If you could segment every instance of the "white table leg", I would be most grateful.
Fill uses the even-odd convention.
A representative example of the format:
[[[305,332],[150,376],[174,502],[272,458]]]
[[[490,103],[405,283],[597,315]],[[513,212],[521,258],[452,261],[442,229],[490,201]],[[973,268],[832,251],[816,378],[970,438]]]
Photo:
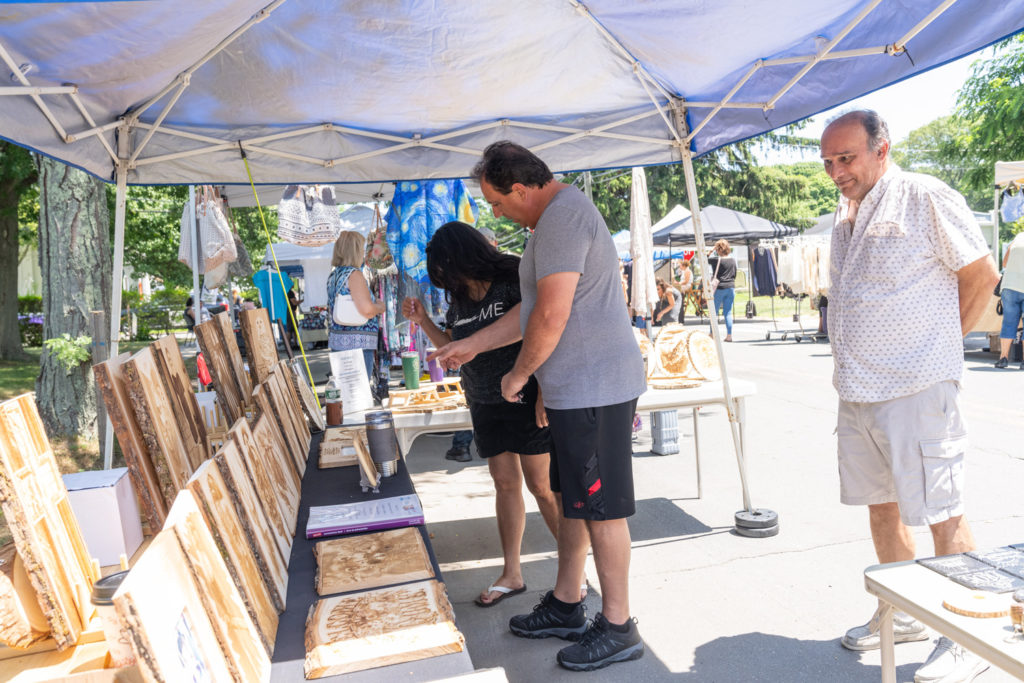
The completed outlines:
[[[881,646],[881,667],[882,683],[897,683],[894,652],[894,642],[893,619],[894,609],[891,604],[880,600],[879,622]]]
[[[694,433],[695,455],[696,474],[698,499],[702,498],[702,485],[701,478],[700,455],[699,424],[699,406],[695,406],[692,410]]]

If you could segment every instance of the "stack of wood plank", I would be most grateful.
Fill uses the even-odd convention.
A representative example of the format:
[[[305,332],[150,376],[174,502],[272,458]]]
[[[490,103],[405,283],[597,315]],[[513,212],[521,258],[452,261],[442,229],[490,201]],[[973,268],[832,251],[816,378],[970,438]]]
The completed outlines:
[[[99,578],[99,567],[89,556],[32,395],[26,394],[0,404],[0,504],[14,540],[14,553],[8,550],[5,554],[9,560],[0,581],[0,638],[11,647],[24,648],[51,636],[57,649],[64,650],[78,643],[87,630],[94,611],[90,602],[92,583]]]

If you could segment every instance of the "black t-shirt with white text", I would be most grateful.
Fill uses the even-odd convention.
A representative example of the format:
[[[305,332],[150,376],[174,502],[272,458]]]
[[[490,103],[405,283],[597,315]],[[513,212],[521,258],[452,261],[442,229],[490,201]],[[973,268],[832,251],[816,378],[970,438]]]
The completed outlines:
[[[453,301],[447,312],[446,327],[450,332],[453,340],[463,339],[495,322],[522,300],[518,280],[509,282],[492,282],[485,296],[478,302],[469,301],[462,304]],[[500,386],[502,376],[512,369],[521,347],[521,341],[480,354],[475,358],[462,366],[461,372],[463,388],[469,401],[482,404],[497,404],[503,402]]]

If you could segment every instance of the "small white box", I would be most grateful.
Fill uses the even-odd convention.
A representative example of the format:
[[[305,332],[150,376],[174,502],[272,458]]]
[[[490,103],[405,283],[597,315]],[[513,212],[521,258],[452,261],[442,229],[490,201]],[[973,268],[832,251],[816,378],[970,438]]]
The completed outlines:
[[[117,565],[122,554],[130,558],[141,544],[143,537],[138,504],[127,467],[107,470],[87,471],[63,475],[63,480],[69,494],[69,499],[91,557],[98,559],[101,566]]]

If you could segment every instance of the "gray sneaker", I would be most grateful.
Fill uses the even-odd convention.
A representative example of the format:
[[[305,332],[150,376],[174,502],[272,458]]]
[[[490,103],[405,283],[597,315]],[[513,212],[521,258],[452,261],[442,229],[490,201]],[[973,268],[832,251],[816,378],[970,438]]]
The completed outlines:
[[[968,683],[981,673],[990,668],[988,663],[946,637],[940,637],[935,648],[924,664],[915,673],[915,683]]]
[[[840,642],[845,648],[855,651],[864,651],[880,649],[880,621],[879,610],[877,610],[867,624],[849,629]],[[929,635],[924,624],[910,616],[896,611],[893,620],[894,642],[897,643],[920,641],[928,639]]]

